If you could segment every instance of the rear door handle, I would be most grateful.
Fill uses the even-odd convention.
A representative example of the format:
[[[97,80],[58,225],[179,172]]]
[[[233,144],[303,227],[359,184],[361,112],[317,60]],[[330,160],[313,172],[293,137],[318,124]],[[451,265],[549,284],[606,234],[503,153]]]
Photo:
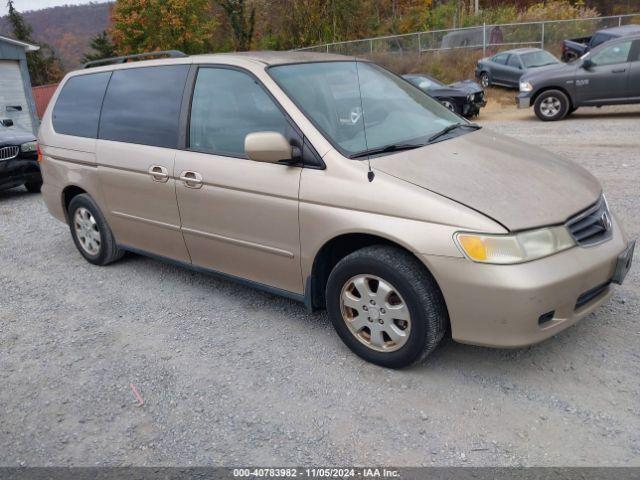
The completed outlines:
[[[152,165],[148,170],[149,175],[152,177],[153,181],[164,183],[168,181],[169,178],[168,169],[160,165]]]
[[[180,175],[180,180],[183,181],[186,187],[191,188],[197,189],[201,188],[203,184],[203,180],[202,175],[197,172],[191,171],[183,171]]]
[[[621,68],[623,69],[614,69],[613,68],[612,73],[622,73],[626,72],[626,68]]]

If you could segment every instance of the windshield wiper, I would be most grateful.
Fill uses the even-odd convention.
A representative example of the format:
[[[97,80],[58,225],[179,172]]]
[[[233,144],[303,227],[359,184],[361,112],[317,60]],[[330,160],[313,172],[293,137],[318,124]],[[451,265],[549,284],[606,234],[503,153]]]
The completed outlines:
[[[350,155],[351,159],[359,158],[372,155],[395,152],[404,150],[408,150],[418,148],[424,146],[424,144],[391,144],[385,146],[371,149],[360,152]]]
[[[429,136],[428,143],[431,143],[446,134],[450,132],[459,128],[470,128],[474,130],[477,130],[483,127],[476,124],[470,123],[454,123],[444,128],[430,137]]]

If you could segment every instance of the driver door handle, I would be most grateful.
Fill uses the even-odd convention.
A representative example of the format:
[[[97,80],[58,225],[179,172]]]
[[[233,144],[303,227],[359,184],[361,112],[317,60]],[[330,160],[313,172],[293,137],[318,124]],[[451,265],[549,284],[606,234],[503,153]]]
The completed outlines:
[[[152,165],[148,170],[149,175],[152,177],[153,181],[163,183],[167,182],[169,178],[168,169],[160,165]]]
[[[612,73],[622,73],[626,72],[626,68],[622,68],[620,69],[614,69],[613,68]]]
[[[183,171],[180,175],[179,179],[183,182],[186,187],[190,188],[197,189],[201,188],[203,184],[203,180],[202,175],[197,172],[191,171]]]

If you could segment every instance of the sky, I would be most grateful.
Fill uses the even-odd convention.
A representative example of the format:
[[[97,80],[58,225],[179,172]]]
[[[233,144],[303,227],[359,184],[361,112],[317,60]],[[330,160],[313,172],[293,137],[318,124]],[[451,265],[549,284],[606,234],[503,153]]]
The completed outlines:
[[[85,4],[91,2],[88,0],[14,0],[14,7],[20,12],[31,10],[37,10],[50,7],[68,4]],[[7,15],[7,0],[0,0],[0,16]],[[96,3],[101,3],[105,0],[97,0]]]

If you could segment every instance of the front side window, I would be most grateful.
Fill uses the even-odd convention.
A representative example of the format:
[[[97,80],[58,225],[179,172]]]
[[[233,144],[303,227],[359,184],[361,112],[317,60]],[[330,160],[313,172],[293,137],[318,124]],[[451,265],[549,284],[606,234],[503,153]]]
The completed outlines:
[[[70,77],[63,87],[58,97],[52,113],[52,121],[54,130],[58,133],[80,137],[93,138],[97,137],[100,110],[111,72],[81,75]]]
[[[560,63],[552,54],[545,51],[537,51],[535,52],[528,53],[521,55],[521,59],[523,63],[526,68],[533,68]]]
[[[241,71],[223,68],[200,68],[197,77],[192,102],[189,134],[189,147],[194,150],[209,153],[245,158],[244,139],[250,133],[266,131],[273,131],[286,134],[289,124],[285,117],[273,101],[255,79]]]
[[[189,67],[188,65],[167,65],[165,66],[131,68],[114,71],[105,96],[100,123],[99,139],[170,148],[177,148],[178,144],[181,103]]]
[[[393,145],[426,144],[431,136],[449,126],[466,122],[431,97],[395,75],[369,62],[339,61],[335,62],[305,63],[271,67],[268,71],[280,86],[334,146],[346,156],[353,156],[366,151]]]
[[[632,42],[628,41],[626,42],[622,42],[608,47],[593,55],[592,62],[594,65],[601,66],[622,63],[627,63]]]

